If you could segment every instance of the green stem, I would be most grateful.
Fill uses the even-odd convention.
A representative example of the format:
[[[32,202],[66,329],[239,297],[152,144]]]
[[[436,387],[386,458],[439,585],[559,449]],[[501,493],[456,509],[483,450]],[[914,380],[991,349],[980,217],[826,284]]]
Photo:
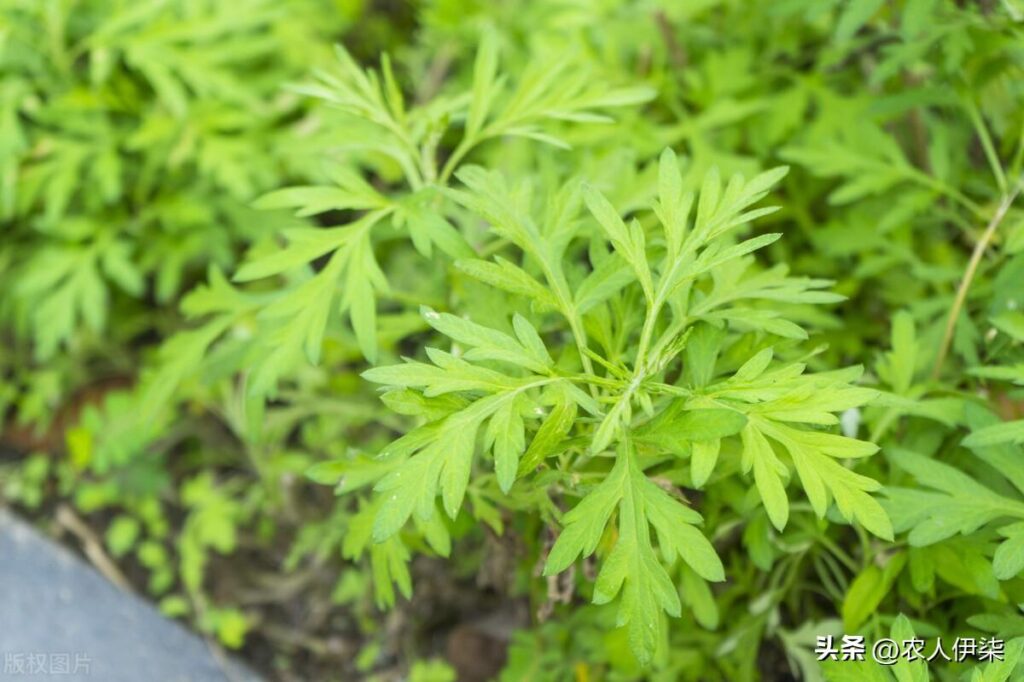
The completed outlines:
[[[464,157],[478,144],[484,139],[480,134],[472,137],[463,138],[456,147],[452,154],[447,160],[438,177],[438,182],[443,185],[447,183],[457,167]]]
[[[968,292],[979,267],[982,258],[997,229],[1005,217],[1021,190],[1024,179],[1020,179],[1012,193],[1005,195],[1002,201],[990,220],[984,232],[975,247],[958,289],[948,317],[944,333],[936,359],[932,374],[932,379],[937,379],[940,375],[944,362],[950,348],[959,316],[965,303]]]
[[[970,199],[958,190],[926,173],[913,169],[912,175],[914,179],[930,188],[947,196],[951,199],[959,203],[974,214],[979,217],[984,215],[984,211],[981,206]]]

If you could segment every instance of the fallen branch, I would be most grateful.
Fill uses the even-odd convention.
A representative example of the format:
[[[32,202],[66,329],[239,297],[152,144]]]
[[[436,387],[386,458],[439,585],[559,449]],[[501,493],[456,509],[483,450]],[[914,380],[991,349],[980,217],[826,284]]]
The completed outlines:
[[[73,535],[81,544],[83,552],[87,558],[103,576],[126,592],[133,592],[131,584],[103,548],[103,543],[93,530],[66,504],[61,504],[56,511],[55,519],[59,526]]]

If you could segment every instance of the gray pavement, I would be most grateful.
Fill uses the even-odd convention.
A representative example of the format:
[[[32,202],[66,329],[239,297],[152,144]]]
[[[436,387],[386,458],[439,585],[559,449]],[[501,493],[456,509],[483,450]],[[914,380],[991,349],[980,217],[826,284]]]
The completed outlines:
[[[259,678],[233,663],[219,660],[202,639],[165,617],[143,599],[119,589],[70,552],[52,542],[4,510],[0,508],[0,679],[21,682],[52,680],[91,682],[258,682]]]

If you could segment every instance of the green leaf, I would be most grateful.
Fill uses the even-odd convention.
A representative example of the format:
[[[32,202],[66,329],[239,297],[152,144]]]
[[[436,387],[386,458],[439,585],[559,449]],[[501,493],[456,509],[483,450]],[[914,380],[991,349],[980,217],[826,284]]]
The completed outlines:
[[[694,487],[702,488],[712,473],[717,462],[721,446],[721,440],[711,440],[697,441],[693,443],[691,454],[691,476]]]
[[[836,25],[834,38],[838,42],[849,40],[884,4],[884,0],[852,0],[845,5]]]
[[[634,277],[629,264],[616,254],[607,258],[590,273],[575,290],[575,307],[579,314],[586,314],[616,294],[626,286],[634,281]]]
[[[732,381],[739,382],[749,382],[761,376],[773,359],[773,349],[769,347],[761,350],[749,359],[737,370],[733,376]]]
[[[900,553],[891,557],[882,569],[872,563],[859,573],[850,585],[843,602],[842,612],[844,628],[847,632],[857,631],[861,626],[875,611],[889,592],[906,563],[906,554]]]
[[[898,660],[893,667],[893,673],[896,678],[897,682],[927,682],[930,678],[927,664],[923,659],[912,660]],[[900,643],[915,639],[915,632],[909,619],[901,613],[893,621],[890,632],[891,638]],[[886,566],[886,572],[892,567],[893,559]]]
[[[507,363],[540,373],[547,371],[553,362],[537,332],[526,319],[518,315],[514,317],[513,324],[517,338],[454,316],[446,313],[439,313],[424,307],[422,313],[426,321],[435,329],[456,341],[472,348],[463,356],[469,361],[494,360]]]
[[[658,204],[656,211],[666,233],[669,260],[674,260],[679,254],[685,238],[688,217],[694,201],[693,194],[683,194],[683,182],[679,167],[679,162],[674,152],[670,148],[666,148],[659,157],[658,190]]]
[[[511,293],[528,297],[536,302],[543,308],[554,309],[558,307],[554,296],[541,284],[517,266],[500,257],[495,257],[495,263],[479,260],[462,260],[456,261],[456,267],[470,276],[490,285]]]
[[[495,32],[489,30],[484,32],[475,60],[469,112],[467,117],[465,133],[467,138],[473,138],[482,128],[494,101],[499,84],[497,80],[498,51],[497,46],[497,38]]]
[[[686,400],[679,400],[668,407],[653,420],[649,422],[635,432],[635,438],[640,442],[657,446],[672,452],[686,452],[681,447],[685,442],[717,440],[740,433],[747,421],[745,414],[734,410],[717,408],[705,409],[686,409]]]
[[[525,426],[520,412],[521,408],[518,400],[513,400],[497,410],[491,419],[486,433],[485,448],[493,448],[496,474],[500,489],[507,494],[515,480],[519,467],[519,455],[525,450]]]
[[[703,322],[696,325],[687,342],[685,350],[686,361],[684,367],[689,385],[697,388],[701,388],[709,384],[714,376],[717,360],[724,334],[724,330]]]
[[[755,484],[769,518],[776,529],[781,530],[785,527],[789,514],[789,505],[782,479],[787,472],[776,456],[770,444],[757,428],[749,425],[742,431],[744,452],[744,470],[748,471],[753,468]]]
[[[894,449],[886,454],[896,465],[912,474],[919,483],[932,491],[909,491],[896,487],[886,488],[886,495],[890,498],[895,514],[896,528],[902,530],[911,529],[908,539],[912,546],[924,546],[933,544],[957,534],[970,534],[985,524],[1001,518],[1024,518],[1024,503],[998,494],[952,466],[902,449]]]
[[[724,569],[711,544],[694,526],[701,518],[649,480],[636,463],[632,446],[622,445],[614,466],[604,480],[564,517],[564,528],[548,556],[544,571],[546,576],[565,570],[578,556],[588,556],[593,553],[615,509],[619,512],[617,538],[598,575],[594,590],[594,603],[608,603],[620,594],[618,623],[626,626],[631,648],[643,666],[652,660],[661,637],[662,621],[660,611],[679,616],[682,604],[665,568],[655,554],[650,532],[653,527],[661,552],[669,563],[678,557],[704,579],[716,581],[724,580]]]
[[[523,476],[537,467],[549,456],[557,452],[559,445],[566,438],[576,421],[578,409],[575,402],[565,396],[554,405],[550,413],[541,424],[519,464],[518,475]]]
[[[649,299],[653,299],[653,283],[648,263],[642,229],[635,222],[628,228],[611,203],[596,189],[588,185],[583,188],[584,200],[589,210],[601,226],[616,250],[633,269],[643,290]]]
[[[126,554],[135,544],[139,537],[141,527],[138,521],[132,517],[122,515],[115,518],[111,523],[105,535],[105,541],[112,554],[116,557],[120,557]]]
[[[726,409],[696,409],[682,412],[677,419],[671,423],[671,427],[677,434],[681,438],[694,441],[704,441],[715,440],[737,434],[743,429],[747,422],[747,418],[742,412]]]
[[[892,351],[887,356],[887,364],[885,368],[885,373],[895,392],[899,394],[905,394],[911,388],[916,370],[918,353],[913,318],[907,311],[901,311],[894,316],[892,326]]]
[[[1024,638],[1017,637],[1006,643],[1004,657],[1000,660],[995,660],[980,669],[976,668],[971,682],[1006,682],[1010,680],[1019,667],[1024,651]]]
[[[544,575],[554,575],[564,570],[580,556],[586,557],[593,554],[608,522],[622,495],[622,489],[626,481],[627,465],[618,462],[599,485],[591,491],[569,512],[562,518],[563,530],[559,535],[546,560],[544,570]]]
[[[1007,539],[998,546],[993,557],[993,572],[998,580],[1008,580],[1017,576],[1024,568],[1024,522],[1018,522],[1006,527],[999,529],[999,533]]]
[[[983,427],[973,432],[963,441],[964,445],[974,448],[979,447],[987,447],[1009,443],[1014,444],[1024,443],[1024,420],[1017,420]]]
[[[346,176],[351,186],[349,188],[322,186],[294,187],[270,192],[254,202],[254,207],[263,210],[271,210],[289,208],[297,208],[295,215],[302,217],[316,215],[333,210],[370,210],[387,206],[387,200],[355,174],[349,172]]]
[[[682,593],[684,602],[693,611],[695,619],[704,629],[713,630],[719,628],[720,618],[720,612],[714,596],[707,583],[702,579],[691,569],[686,568],[682,569]]]

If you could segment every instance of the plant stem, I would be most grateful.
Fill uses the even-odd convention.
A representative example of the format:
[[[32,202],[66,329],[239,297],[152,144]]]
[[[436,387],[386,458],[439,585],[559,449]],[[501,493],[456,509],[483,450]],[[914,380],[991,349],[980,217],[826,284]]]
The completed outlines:
[[[938,378],[952,342],[957,321],[965,300],[982,258],[997,229],[1005,217],[1014,201],[1021,191],[1023,182],[1019,181],[1013,191],[1004,197],[974,249],[958,289],[948,317],[942,341],[936,359],[932,374],[933,380]]]
[[[471,138],[463,138],[444,165],[438,177],[438,182],[442,185],[446,185],[461,161],[482,139],[480,135],[476,135]]]
[[[642,330],[637,353],[635,370],[637,374],[643,374],[647,351],[652,339],[653,331],[660,308],[660,305],[653,303],[648,306],[647,312]]]

